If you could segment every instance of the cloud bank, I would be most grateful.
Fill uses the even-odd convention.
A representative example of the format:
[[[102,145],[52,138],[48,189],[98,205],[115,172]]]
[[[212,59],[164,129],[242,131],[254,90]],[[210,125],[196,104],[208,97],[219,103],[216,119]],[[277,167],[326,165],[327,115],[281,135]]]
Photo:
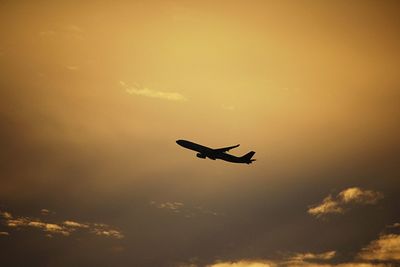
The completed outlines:
[[[267,267],[271,266],[294,267],[390,267],[399,266],[400,260],[400,235],[392,233],[385,233],[380,235],[378,239],[372,241],[358,252],[353,261],[341,263],[330,263],[330,261],[336,257],[337,252],[333,250],[321,253],[315,253],[311,252],[303,253],[297,253],[291,256],[276,260],[242,259],[244,260],[235,261],[217,262],[206,267]],[[395,223],[386,227],[387,229],[400,228],[400,223]],[[350,194],[353,196],[358,195],[357,200],[365,196],[365,194],[361,194]],[[365,201],[372,201],[372,198],[369,198]],[[357,191],[348,191],[352,193]]]

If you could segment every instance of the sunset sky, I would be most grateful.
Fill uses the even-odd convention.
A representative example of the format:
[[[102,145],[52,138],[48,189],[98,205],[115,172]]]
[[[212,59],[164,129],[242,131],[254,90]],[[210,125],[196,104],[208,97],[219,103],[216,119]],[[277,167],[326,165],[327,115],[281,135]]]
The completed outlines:
[[[188,267],[378,267],[400,266],[400,3],[396,1],[306,1],[0,1],[0,266],[85,267],[89,266]],[[257,161],[250,165],[196,158],[195,152],[184,149],[175,143],[180,138],[216,148],[241,144],[229,153],[240,156],[254,149]]]

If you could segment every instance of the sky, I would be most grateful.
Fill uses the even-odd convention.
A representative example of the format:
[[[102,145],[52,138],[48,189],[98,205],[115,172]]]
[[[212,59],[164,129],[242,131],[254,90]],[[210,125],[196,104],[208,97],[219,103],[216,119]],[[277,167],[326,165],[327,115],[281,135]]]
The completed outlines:
[[[1,1],[0,7],[0,261],[2,266],[58,266],[261,267],[377,267],[400,266],[400,140],[400,70],[400,7],[398,1],[285,1],[41,1]],[[195,152],[184,149],[174,142],[180,138],[215,148],[241,144],[229,153],[240,156],[254,149],[256,161],[251,165],[197,158]]]

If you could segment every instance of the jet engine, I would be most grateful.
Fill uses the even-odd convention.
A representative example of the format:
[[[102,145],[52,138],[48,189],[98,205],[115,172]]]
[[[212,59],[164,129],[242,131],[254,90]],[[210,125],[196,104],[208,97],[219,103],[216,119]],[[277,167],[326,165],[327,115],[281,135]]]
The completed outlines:
[[[207,156],[200,153],[198,153],[195,155],[199,158],[205,159],[206,157]]]

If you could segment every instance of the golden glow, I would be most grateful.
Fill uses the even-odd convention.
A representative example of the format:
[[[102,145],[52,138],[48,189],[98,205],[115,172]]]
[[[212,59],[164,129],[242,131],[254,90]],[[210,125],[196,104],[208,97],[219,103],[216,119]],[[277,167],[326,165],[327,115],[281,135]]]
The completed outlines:
[[[380,260],[399,261],[398,233],[384,234],[374,241],[385,226],[398,222],[399,184],[398,164],[400,127],[400,50],[399,1],[372,0],[320,1],[311,0],[189,1],[172,0],[132,1],[22,1],[0,1],[0,208],[12,212],[0,212],[0,242],[12,241],[15,249],[5,250],[3,254],[12,256],[3,265],[34,266],[18,255],[35,255],[39,266],[164,266],[187,263],[191,266],[272,266],[291,263],[308,266],[382,266]],[[241,144],[228,153],[240,156],[255,150],[256,163],[249,165],[199,159],[194,152],[182,148],[175,143],[180,138],[215,148]],[[34,232],[55,237],[49,241],[67,240],[80,243],[46,243],[40,252]],[[32,234],[32,242],[24,242],[24,233]],[[316,220],[328,214],[334,215],[326,220]]]
[[[176,168],[177,162],[184,162],[183,168],[196,169],[200,165],[184,152],[174,146],[175,139],[184,138],[211,146],[220,146],[242,143],[241,147],[235,151],[238,155],[254,149],[259,160],[249,172],[259,173],[267,169],[272,179],[281,171],[296,173],[308,168],[322,167],[331,162],[340,163],[356,158],[379,143],[390,143],[398,134],[390,108],[386,104],[397,81],[398,54],[391,30],[383,26],[386,20],[372,7],[361,10],[354,4],[313,3],[312,7],[295,2],[267,3],[194,3],[161,1],[156,3],[82,4],[77,8],[67,4],[36,4],[29,2],[18,4],[2,4],[2,32],[8,37],[1,45],[1,69],[4,83],[14,89],[8,93],[14,99],[19,121],[23,122],[29,130],[28,138],[40,142],[68,143],[80,149],[105,148],[109,155],[119,155],[119,169],[133,168],[136,178],[152,171],[153,162],[158,162],[158,170],[165,172]],[[356,13],[358,19],[350,22],[350,17],[337,18],[336,14],[340,9]],[[201,185],[206,190],[211,186],[219,186],[217,181],[204,179]],[[207,162],[210,172],[227,167]],[[92,181],[109,184],[103,177],[104,169]],[[140,154],[125,150],[127,144],[139,148]],[[16,117],[14,109],[2,108],[11,116]],[[237,169],[229,174],[240,173]],[[364,34],[367,27],[370,34]],[[100,160],[107,162],[107,157]]]

